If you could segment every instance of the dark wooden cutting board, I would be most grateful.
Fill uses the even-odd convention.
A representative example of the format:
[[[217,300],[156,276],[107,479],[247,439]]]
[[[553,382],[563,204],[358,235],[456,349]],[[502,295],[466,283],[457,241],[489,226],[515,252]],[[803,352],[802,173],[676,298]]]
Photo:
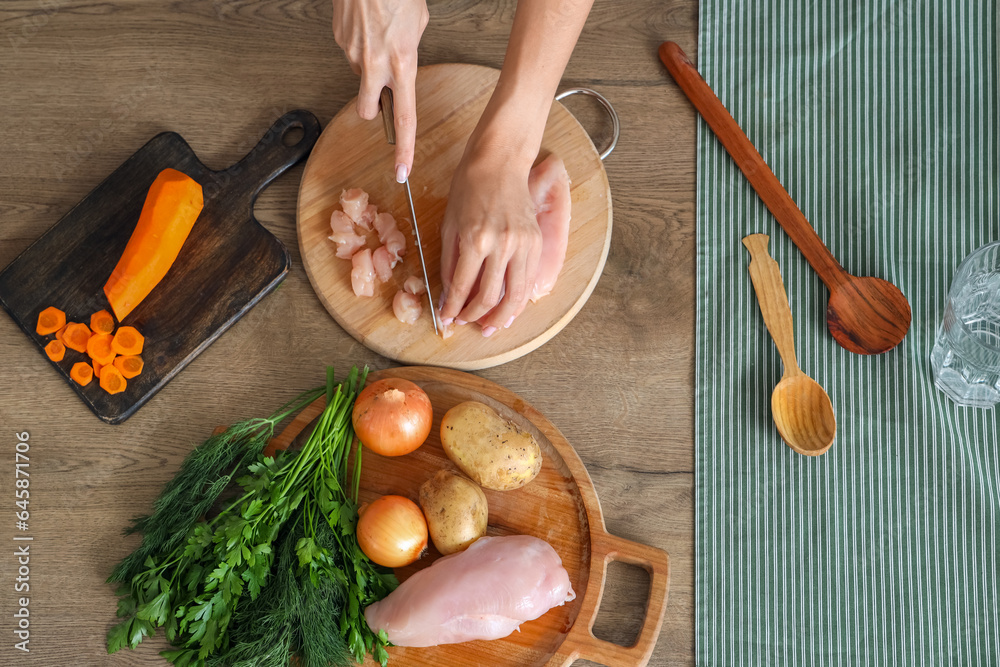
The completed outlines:
[[[159,172],[169,167],[186,173],[203,186],[205,206],[169,272],[155,289],[120,324],[135,326],[145,337],[143,373],[129,381],[126,391],[112,396],[103,391],[96,380],[82,387],[68,377],[75,361],[90,361],[86,355],[67,349],[64,360],[52,364],[99,418],[114,425],[127,419],[183,368],[283,280],[291,263],[285,246],[253,217],[253,205],[258,195],[272,180],[307,155],[321,132],[317,118],[307,111],[293,111],[279,118],[258,143],[243,159],[222,172],[208,169],[182,137],[172,131],[159,134],[142,147],[0,273],[0,303],[37,346],[45,361],[44,346],[53,336],[39,336],[35,331],[39,311],[51,305],[66,311],[67,320],[89,323],[90,314],[110,307],[102,290],[136,225],[148,189]]]

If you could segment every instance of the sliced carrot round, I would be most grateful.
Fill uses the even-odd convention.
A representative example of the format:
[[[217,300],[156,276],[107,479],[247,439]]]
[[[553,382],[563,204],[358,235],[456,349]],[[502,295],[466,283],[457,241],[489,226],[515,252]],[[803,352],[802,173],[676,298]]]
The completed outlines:
[[[143,348],[144,338],[134,327],[128,326],[120,326],[115,334],[111,344],[112,349],[118,354],[126,356],[137,355],[141,354]]]
[[[69,376],[75,381],[82,386],[89,384],[93,377],[93,369],[90,364],[83,362],[78,362],[73,365]]]
[[[90,328],[85,324],[79,323],[73,323],[67,327],[63,335],[63,341],[66,347],[83,353],[87,351],[87,345],[91,336]]]
[[[45,347],[45,351],[47,355],[52,361],[57,362],[61,361],[64,357],[66,348],[59,340],[51,340]]]
[[[119,356],[114,359],[114,366],[118,368],[121,373],[126,379],[130,379],[140,374],[143,368],[144,363],[141,357],[134,355]]]
[[[92,359],[91,364],[93,368],[94,374],[95,377],[100,378],[100,374],[102,369],[106,364],[101,364],[97,359]]]
[[[115,323],[111,314],[106,310],[102,310],[92,314],[90,321],[90,327],[93,332],[97,334],[113,334]]]
[[[55,333],[65,325],[66,321],[65,313],[61,310],[54,307],[49,307],[42,310],[39,314],[35,332],[41,335],[49,335]]]
[[[113,365],[103,366],[101,371],[100,382],[100,387],[110,394],[116,394],[125,390],[127,384],[125,379],[117,368]]]
[[[111,349],[112,339],[111,334],[103,333],[95,333],[89,339],[87,345],[87,354],[93,359],[104,365],[110,364],[115,356],[115,352]]]
[[[65,346],[64,334],[67,329],[72,323],[67,323],[62,326],[59,330],[55,332],[55,339],[57,340]]]

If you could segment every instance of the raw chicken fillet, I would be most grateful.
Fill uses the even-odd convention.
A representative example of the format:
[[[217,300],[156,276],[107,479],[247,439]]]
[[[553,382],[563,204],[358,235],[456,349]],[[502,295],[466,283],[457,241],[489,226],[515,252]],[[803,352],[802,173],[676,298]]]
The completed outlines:
[[[554,154],[551,154],[530,171],[528,184],[530,196],[535,207],[536,219],[542,234],[542,248],[535,285],[530,297],[533,302],[551,293],[565,260],[568,244],[571,210],[570,180],[563,161]]]
[[[390,642],[399,646],[423,647],[482,639],[489,640],[508,636],[524,622],[538,618],[551,608],[572,600],[576,597],[559,555],[546,541],[531,536],[517,535],[502,537],[481,537],[465,551],[441,558],[430,566],[415,573],[386,598],[365,608],[365,618],[373,631],[386,630]]]

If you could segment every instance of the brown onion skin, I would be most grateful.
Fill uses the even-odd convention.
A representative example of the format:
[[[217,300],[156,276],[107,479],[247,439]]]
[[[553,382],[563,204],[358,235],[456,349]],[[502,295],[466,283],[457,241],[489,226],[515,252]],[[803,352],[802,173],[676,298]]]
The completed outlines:
[[[385,456],[400,456],[415,451],[427,438],[432,428],[433,414],[430,398],[417,384],[401,378],[385,378],[372,383],[363,389],[353,407],[352,420],[357,437],[367,447],[376,453]]]
[[[358,544],[367,557],[374,562],[385,567],[396,568],[408,565],[419,559],[427,549],[428,537],[427,524],[420,507],[410,499],[395,495],[387,495],[379,498],[361,510],[356,529]]]

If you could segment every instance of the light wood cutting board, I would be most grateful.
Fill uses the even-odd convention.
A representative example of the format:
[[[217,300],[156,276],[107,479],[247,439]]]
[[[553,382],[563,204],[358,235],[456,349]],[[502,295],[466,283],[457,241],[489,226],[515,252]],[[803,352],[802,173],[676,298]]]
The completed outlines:
[[[543,464],[537,477],[521,489],[503,492],[484,489],[489,507],[488,535],[528,534],[546,540],[557,551],[568,574],[577,598],[521,625],[519,631],[495,641],[476,641],[423,648],[391,647],[389,665],[396,667],[488,666],[493,667],[567,667],[578,660],[587,660],[612,667],[639,667],[647,663],[655,645],[665,613],[669,583],[669,558],[665,551],[608,534],[596,491],[582,460],[557,427],[514,392],[475,375],[442,368],[402,367],[371,373],[368,382],[387,377],[403,377],[421,386],[431,399],[434,416],[431,434],[423,445],[409,455],[384,458],[365,448],[363,458],[360,501],[369,503],[381,495],[394,494],[417,500],[419,486],[442,468],[455,469],[443,451],[439,437],[441,419],[450,408],[469,399],[489,404],[502,416],[533,434],[542,448]],[[649,576],[645,614],[635,644],[625,647],[596,638],[592,630],[600,609],[608,565],[613,560],[644,568]],[[284,450],[314,421],[326,404],[323,396],[301,412],[270,444]],[[401,581],[441,556],[430,544],[429,553],[412,565],[395,571]],[[370,657],[365,662],[366,667],[378,665]]]
[[[409,223],[410,215],[404,187],[394,180],[394,147],[386,143],[381,117],[368,122],[359,118],[352,99],[325,128],[306,164],[298,196],[297,225],[303,264],[316,293],[336,321],[357,340],[378,353],[400,362],[474,370],[501,364],[529,353],[556,335],[583,307],[601,275],[610,245],[612,222],[610,191],[601,160],[588,134],[563,105],[553,102],[539,156],[555,153],[564,160],[571,180],[572,218],[567,258],[552,294],[527,308],[511,327],[484,339],[477,324],[459,327],[448,340],[435,336],[426,300],[421,318],[413,325],[402,324],[392,315],[391,300],[408,275],[422,275]],[[439,269],[441,247],[439,230],[447,201],[452,174],[498,79],[499,70],[473,65],[451,64],[420,67],[417,79],[418,130],[411,186],[434,301],[442,290]],[[359,298],[352,291],[350,279],[351,262],[335,256],[335,245],[328,240],[330,214],[339,207],[341,190],[359,186],[370,194],[370,201],[396,217],[407,239],[407,254],[389,282],[376,286],[375,297]],[[368,245],[378,247],[373,233]]]

